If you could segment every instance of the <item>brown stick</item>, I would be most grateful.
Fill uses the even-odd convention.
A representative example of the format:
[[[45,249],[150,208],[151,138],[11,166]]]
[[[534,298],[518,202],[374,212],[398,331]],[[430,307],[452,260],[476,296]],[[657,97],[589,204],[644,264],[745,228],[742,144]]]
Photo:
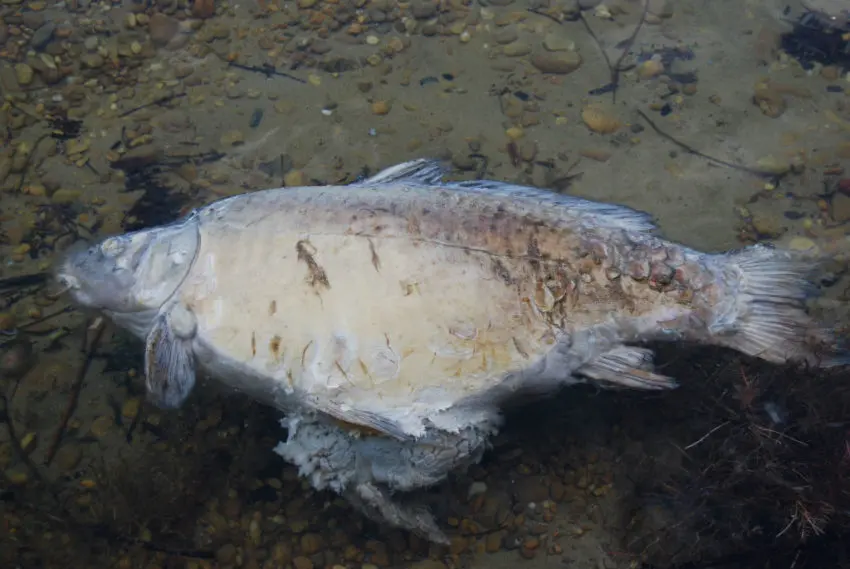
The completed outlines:
[[[62,438],[66,430],[67,425],[75,410],[84,381],[86,375],[89,369],[103,333],[105,326],[100,322],[95,322],[95,334],[86,351],[84,362],[78,373],[71,391],[60,423],[53,437],[45,458],[45,465],[49,465],[53,459],[57,451]]]
[[[22,447],[15,429],[8,400],[5,395],[0,395],[0,402],[2,402],[2,408],[0,408],[0,420],[5,423],[10,438],[12,449],[15,454],[24,464],[31,473],[34,478],[40,482],[45,482],[44,478],[39,470]]]

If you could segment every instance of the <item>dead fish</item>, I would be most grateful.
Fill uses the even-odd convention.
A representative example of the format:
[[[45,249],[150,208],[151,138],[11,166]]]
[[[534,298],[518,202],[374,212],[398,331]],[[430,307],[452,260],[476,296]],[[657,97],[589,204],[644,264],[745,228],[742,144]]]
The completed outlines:
[[[675,387],[676,380],[653,371],[652,352],[641,345],[648,340],[686,341],[727,347],[777,363],[796,361],[822,366],[846,364],[846,354],[805,313],[808,262],[762,245],[723,254],[705,254],[658,237],[649,215],[634,210],[495,181],[444,182],[439,162],[420,159],[391,167],[372,177],[347,186],[274,189],[226,198],[196,210],[176,223],[106,239],[86,249],[69,252],[56,268],[56,277],[80,305],[98,310],[146,342],[145,373],[148,397],[162,408],[178,408],[191,392],[198,370],[285,412],[289,438],[274,450],[295,464],[316,489],[334,489],[376,519],[414,531],[437,542],[447,539],[428,511],[400,504],[391,495],[441,482],[451,470],[478,461],[501,422],[500,408],[531,393],[541,396],[575,382],[655,390]]]

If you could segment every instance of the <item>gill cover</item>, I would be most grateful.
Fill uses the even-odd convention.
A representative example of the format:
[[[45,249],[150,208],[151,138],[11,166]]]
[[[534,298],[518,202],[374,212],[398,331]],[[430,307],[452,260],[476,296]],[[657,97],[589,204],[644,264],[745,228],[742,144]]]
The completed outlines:
[[[119,313],[127,313],[160,308],[174,293],[187,275],[198,251],[199,237],[196,219],[192,216],[174,224],[107,238],[99,243],[84,248],[74,247],[67,254],[56,270],[56,278],[60,285],[68,289],[78,303],[84,306]]]

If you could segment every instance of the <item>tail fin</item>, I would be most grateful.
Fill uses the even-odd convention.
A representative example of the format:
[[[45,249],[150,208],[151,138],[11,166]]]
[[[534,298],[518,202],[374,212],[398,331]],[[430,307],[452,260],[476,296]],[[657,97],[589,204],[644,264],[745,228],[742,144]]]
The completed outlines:
[[[738,280],[730,283],[730,301],[713,326],[721,336],[729,336],[721,343],[742,352],[775,363],[803,363],[816,367],[833,367],[850,363],[850,352],[839,346],[839,340],[832,331],[817,325],[807,311],[806,300],[818,292],[809,279],[818,264],[807,259],[801,259],[789,252],[774,249],[764,245],[757,245],[725,254],[725,265],[732,268]]]

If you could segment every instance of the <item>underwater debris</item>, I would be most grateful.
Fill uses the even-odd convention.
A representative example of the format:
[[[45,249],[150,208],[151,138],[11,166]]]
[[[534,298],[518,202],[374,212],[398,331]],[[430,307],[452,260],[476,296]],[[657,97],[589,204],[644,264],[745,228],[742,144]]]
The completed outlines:
[[[87,331],[93,330],[94,334],[90,343],[86,334],[84,334],[84,342],[88,342],[88,346],[84,346],[85,352],[85,357],[69,394],[65,409],[51,441],[51,443],[45,456],[45,464],[49,465],[53,459],[58,449],[61,442],[69,421],[75,410],[83,384],[86,375],[89,369],[105,328],[104,324],[99,317],[92,325],[87,327]]]
[[[795,21],[790,32],[782,34],[780,44],[782,49],[792,57],[799,61],[804,69],[809,70],[813,68],[815,63],[837,66],[845,70],[850,70],[850,29],[840,29],[810,12],[806,12]]]
[[[692,382],[670,397],[659,401],[654,413],[664,415],[664,423],[680,420],[684,432],[669,435],[669,442],[679,455],[679,464],[656,462],[656,471],[643,465],[637,500],[666,512],[675,523],[647,528],[645,537],[634,540],[632,551],[660,567],[768,567],[770,561],[799,558],[797,567],[838,566],[841,555],[849,555],[847,536],[850,531],[850,421],[850,374],[846,371],[826,372],[786,366],[768,366],[751,360],[715,353],[700,357],[687,353],[681,355],[683,364],[698,372]],[[661,551],[659,543],[693,543],[679,552]],[[631,408],[625,415],[629,422],[652,420]]]

